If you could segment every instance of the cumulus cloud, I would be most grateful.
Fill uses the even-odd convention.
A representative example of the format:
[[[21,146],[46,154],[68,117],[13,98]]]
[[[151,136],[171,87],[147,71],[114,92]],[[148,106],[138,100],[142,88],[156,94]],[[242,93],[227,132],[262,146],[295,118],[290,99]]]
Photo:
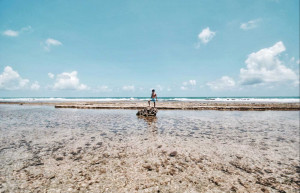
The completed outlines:
[[[208,27],[204,29],[203,29],[201,33],[198,34],[198,37],[199,41],[197,45],[196,44],[196,48],[199,48],[201,43],[203,44],[207,44],[208,42],[212,40],[216,33],[216,32],[211,31],[209,27]]]
[[[63,44],[59,41],[51,38],[49,38],[46,40],[45,41],[43,45],[44,45],[44,49],[47,51],[50,51],[51,47],[56,46],[60,46]]]
[[[126,85],[121,88],[125,91],[134,91],[135,90],[135,86],[133,85]]]
[[[23,79],[19,74],[19,73],[13,70],[12,67],[8,66],[6,66],[2,74],[0,74],[0,89],[7,90],[15,90],[22,89],[26,88],[29,82],[29,80],[27,79]]]
[[[187,87],[185,86],[181,86],[180,89],[183,90],[187,90]]]
[[[233,89],[231,88],[235,87],[236,83],[235,82],[232,78],[227,76],[224,76],[219,79],[211,82],[208,82],[207,85],[208,86],[213,90],[218,90]]]
[[[196,80],[190,80],[186,82],[181,83],[185,86],[189,86],[187,85],[195,86],[196,84]]]
[[[54,84],[52,88],[55,90],[85,90],[89,89],[87,85],[81,84],[77,76],[77,71],[75,71],[68,73],[69,72],[64,72],[56,75],[56,79]]]
[[[103,86],[99,86],[97,90],[101,92],[110,92],[113,90],[106,85],[101,85]]]
[[[3,32],[3,35],[11,37],[16,37],[20,34],[19,33],[18,31],[11,30],[7,30]]]
[[[196,84],[196,80],[189,80],[189,84],[195,86]]]
[[[58,46],[63,44],[59,41],[54,39],[48,38],[45,42],[47,46]]]
[[[286,66],[283,61],[279,59],[280,54],[286,50],[283,42],[279,41],[272,46],[268,48],[264,48],[256,52],[251,53],[248,57],[245,62],[247,68],[241,68],[239,76],[238,86],[245,86],[249,85],[258,86],[256,85],[266,86],[267,88],[271,88],[277,85],[282,84],[290,85],[295,86],[299,86],[299,75],[294,71]],[[231,88],[235,87],[236,85],[235,81],[231,78],[227,76],[223,76],[222,78],[215,81],[209,82],[207,84],[211,89],[215,90],[219,90]],[[294,61],[293,57],[291,61]]]
[[[196,80],[191,80],[183,82],[181,87],[179,88],[182,90],[188,90],[189,88],[194,89],[194,86],[196,86]]]
[[[49,72],[48,75],[49,78],[53,79],[54,78],[54,74]]]
[[[31,86],[31,88],[30,86],[31,90],[39,90],[40,86],[38,82],[36,80]]]
[[[280,41],[271,47],[262,49],[257,52],[251,53],[248,57],[245,62],[247,67],[240,69],[240,81],[242,85],[254,85],[258,84],[277,83],[290,81],[294,82],[298,80],[296,73],[291,69],[285,66],[283,62],[279,59],[279,55],[286,50],[284,44]]]
[[[247,22],[241,24],[240,27],[241,29],[246,30],[254,29],[254,28],[258,27],[258,25],[261,21],[261,19],[254,19],[256,20],[251,20]]]
[[[19,36],[19,34],[23,33],[21,32],[30,31],[32,29],[31,26],[26,26],[28,27],[24,27],[17,31],[18,30],[13,30],[9,29],[4,31],[2,34],[2,35],[11,37],[15,37]]]

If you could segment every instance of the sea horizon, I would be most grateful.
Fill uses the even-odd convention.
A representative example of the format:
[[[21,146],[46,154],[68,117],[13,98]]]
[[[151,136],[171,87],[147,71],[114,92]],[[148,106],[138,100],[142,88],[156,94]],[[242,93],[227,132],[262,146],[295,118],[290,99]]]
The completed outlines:
[[[236,102],[291,102],[295,103],[296,102],[300,102],[300,96],[259,96],[255,97],[251,96],[220,96],[198,97],[185,97],[169,96],[167,97],[158,97],[158,101],[178,101],[185,102],[183,101],[198,102],[212,101],[221,102],[225,101]],[[149,100],[149,97],[139,97],[135,96],[131,97],[123,97],[0,97],[0,102],[78,102],[82,101],[101,102],[126,101],[145,101]]]

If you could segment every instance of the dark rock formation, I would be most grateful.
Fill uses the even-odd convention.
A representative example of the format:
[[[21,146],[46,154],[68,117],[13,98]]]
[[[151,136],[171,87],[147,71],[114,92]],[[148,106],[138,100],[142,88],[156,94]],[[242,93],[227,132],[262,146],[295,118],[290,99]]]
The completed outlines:
[[[177,151],[174,151],[170,153],[169,156],[171,157],[175,157],[177,155]]]
[[[153,107],[145,107],[145,108],[138,111],[136,115],[139,116],[146,116],[144,117],[152,116],[156,116],[157,112],[158,112],[157,108]]]

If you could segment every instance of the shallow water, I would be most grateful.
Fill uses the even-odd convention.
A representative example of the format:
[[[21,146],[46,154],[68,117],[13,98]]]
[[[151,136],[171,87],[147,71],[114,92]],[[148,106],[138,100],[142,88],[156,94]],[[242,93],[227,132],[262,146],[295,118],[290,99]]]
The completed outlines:
[[[76,109],[57,109],[48,106],[0,105],[0,169],[1,173],[0,190],[23,190],[35,188],[34,184],[39,184],[39,190],[52,189],[73,191],[84,190],[94,191],[98,188],[111,192],[116,191],[201,191],[231,191],[235,190],[246,191],[278,191],[283,190],[292,192],[299,188],[298,172],[299,168],[299,111],[177,111],[159,111],[157,117],[148,119],[136,117],[136,110],[98,110]],[[96,159],[106,163],[104,168],[106,172],[100,174],[96,169],[89,171],[90,180],[94,180],[91,185],[83,186],[83,182],[88,183],[86,179],[80,181],[58,174],[63,170],[66,175],[76,176],[78,171],[86,167],[93,168],[91,161]],[[175,151],[179,154],[174,157],[168,156],[171,151]],[[55,170],[51,174],[49,179],[45,176],[51,170]],[[32,177],[28,182],[28,175],[36,176],[43,175],[43,177]],[[186,166],[179,166],[181,162],[186,162]],[[66,182],[65,186],[60,185],[61,181]],[[187,180],[187,176],[192,176],[193,179]],[[156,170],[148,168],[156,166]],[[128,175],[121,178],[127,171]],[[115,160],[117,156],[120,163]],[[127,183],[122,185],[124,179]],[[145,163],[151,165],[145,167]],[[197,174],[193,172],[199,170]],[[177,169],[181,167],[186,169]]]

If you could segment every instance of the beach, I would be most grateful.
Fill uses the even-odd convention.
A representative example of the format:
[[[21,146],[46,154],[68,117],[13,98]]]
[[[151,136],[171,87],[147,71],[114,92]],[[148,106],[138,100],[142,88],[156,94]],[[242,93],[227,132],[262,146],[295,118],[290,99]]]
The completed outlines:
[[[299,110],[249,110],[244,111],[186,110],[186,106],[195,106],[195,102],[181,103],[185,108],[169,110],[159,110],[156,117],[148,118],[137,117],[135,109],[121,109],[128,106],[143,106],[146,102],[118,102],[94,103],[81,101],[69,103],[30,103],[0,104],[0,192],[7,192],[297,192],[300,187],[299,174],[300,170],[299,161]],[[79,107],[88,105],[113,106],[120,109],[79,109]],[[286,107],[293,106],[300,107],[297,103],[275,103],[277,107],[281,105]],[[209,106],[229,106],[228,103],[214,103],[200,103]],[[80,105],[75,108],[55,108],[55,105]],[[229,103],[246,107],[255,106],[250,103]],[[259,103],[260,107],[269,105],[272,103]],[[167,106],[168,102],[156,104]]]

